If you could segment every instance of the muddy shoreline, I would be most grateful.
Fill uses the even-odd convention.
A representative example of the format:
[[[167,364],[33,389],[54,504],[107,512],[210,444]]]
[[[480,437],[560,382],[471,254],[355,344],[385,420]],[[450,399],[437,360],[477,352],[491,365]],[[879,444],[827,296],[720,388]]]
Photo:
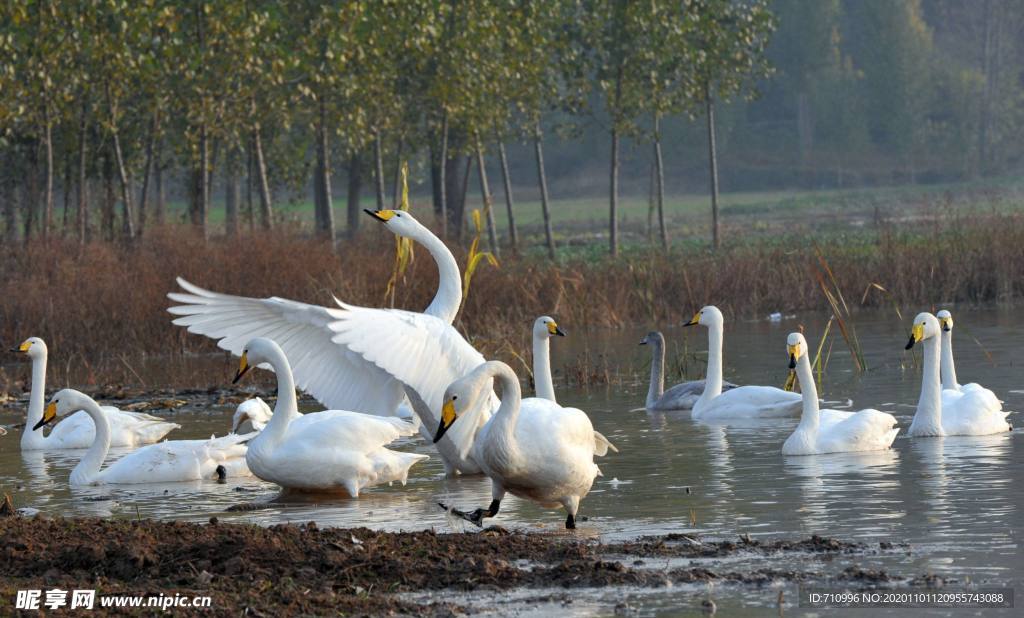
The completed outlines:
[[[433,531],[390,533],[365,529],[320,528],[316,524],[261,526],[219,522],[215,516],[205,525],[175,521],[79,519],[11,515],[0,518],[0,610],[11,609],[18,589],[95,588],[98,594],[205,595],[213,597],[213,615],[380,614],[448,616],[464,613],[468,608],[442,600],[446,592],[496,592],[524,589],[632,587],[657,588],[682,583],[706,583],[761,587],[777,583],[832,582],[859,587],[902,585],[934,586],[942,584],[924,577],[908,578],[851,566],[830,576],[821,575],[821,561],[909,549],[886,543],[872,546],[816,536],[807,539],[760,541],[747,537],[726,541],[707,541],[686,535],[649,536],[625,543],[605,543],[573,536],[514,532],[494,526],[478,533],[438,533]],[[771,556],[795,552],[806,557],[804,570],[714,568],[706,560],[748,553]],[[645,561],[664,558],[701,560],[699,565],[653,568]],[[410,602],[408,593],[436,592],[430,602]]]

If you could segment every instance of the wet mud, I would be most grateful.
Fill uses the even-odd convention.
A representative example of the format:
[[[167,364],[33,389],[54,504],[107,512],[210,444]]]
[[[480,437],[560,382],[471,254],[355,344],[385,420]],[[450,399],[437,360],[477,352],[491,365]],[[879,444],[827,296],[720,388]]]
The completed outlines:
[[[758,541],[745,537],[735,541],[707,541],[684,535],[641,538],[634,542],[606,544],[568,534],[553,535],[510,531],[496,526],[473,533],[438,533],[433,531],[390,533],[364,529],[323,528],[315,524],[262,526],[219,522],[215,516],[207,525],[172,521],[45,518],[13,515],[0,517],[0,611],[13,602],[17,589],[95,587],[99,594],[182,594],[212,596],[214,615],[267,615],[340,613],[351,615],[459,615],[469,608],[440,600],[417,602],[395,593],[437,592],[429,597],[439,600],[444,592],[496,592],[521,589],[632,587],[661,587],[679,583],[719,583],[762,587],[777,582],[824,581],[816,562],[817,558],[882,551],[906,551],[905,546],[879,547],[820,537],[797,540]],[[702,566],[653,568],[644,561],[656,558],[720,558],[750,551],[766,555],[797,552],[807,555],[807,570],[714,568],[702,560]],[[867,586],[898,581],[923,585],[931,583],[850,567],[833,576],[833,580]]]

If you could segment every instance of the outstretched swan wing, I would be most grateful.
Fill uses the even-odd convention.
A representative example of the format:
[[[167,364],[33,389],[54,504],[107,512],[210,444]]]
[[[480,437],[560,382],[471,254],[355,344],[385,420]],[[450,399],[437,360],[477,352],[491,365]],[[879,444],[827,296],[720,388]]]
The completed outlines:
[[[334,333],[333,342],[362,356],[414,391],[426,406],[415,406],[425,425],[422,429],[425,435],[436,431],[445,390],[451,383],[467,374],[485,361],[484,357],[477,351],[451,326],[442,320],[430,315],[399,310],[387,310],[355,307],[337,301],[341,309],[338,318],[328,326]],[[477,429],[487,422],[498,401],[491,391],[478,406],[462,414],[458,423],[454,423],[448,433],[463,459],[470,451]]]
[[[331,341],[332,332],[327,325],[343,316],[341,310],[272,297],[260,299],[229,295],[208,291],[178,277],[177,282],[188,293],[170,293],[167,297],[180,304],[167,310],[178,317],[173,324],[187,327],[188,331],[218,340],[218,346],[237,355],[241,354],[247,342],[256,337],[265,337],[274,341],[283,349],[291,366],[297,386],[313,396],[328,408],[352,410],[385,416],[393,415],[404,394],[400,385],[377,367],[343,345]]]

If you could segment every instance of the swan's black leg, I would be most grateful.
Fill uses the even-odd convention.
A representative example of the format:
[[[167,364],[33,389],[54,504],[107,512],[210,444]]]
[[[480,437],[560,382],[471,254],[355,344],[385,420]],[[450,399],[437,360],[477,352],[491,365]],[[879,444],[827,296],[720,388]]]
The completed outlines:
[[[465,512],[455,508],[450,508],[444,504],[439,502],[439,506],[455,515],[482,528],[483,519],[487,517],[493,517],[498,514],[500,507],[500,500],[494,499],[486,510],[479,508],[470,513]]]
[[[222,465],[218,465],[216,469],[217,483],[226,483],[227,472],[226,468]]]
[[[576,529],[575,517],[572,513],[568,513],[565,525],[566,529]]]

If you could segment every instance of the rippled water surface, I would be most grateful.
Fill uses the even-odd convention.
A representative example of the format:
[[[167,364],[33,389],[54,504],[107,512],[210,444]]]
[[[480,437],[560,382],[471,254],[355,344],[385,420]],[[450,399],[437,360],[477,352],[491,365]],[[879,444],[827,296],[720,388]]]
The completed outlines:
[[[795,537],[818,534],[875,544],[886,541],[910,543],[910,549],[856,557],[855,563],[908,576],[934,573],[964,581],[1014,587],[1024,604],[1024,558],[1020,546],[1024,523],[1024,443],[1020,431],[988,437],[898,438],[892,451],[873,453],[783,458],[779,449],[797,420],[780,420],[721,426],[692,421],[688,414],[664,415],[640,411],[646,392],[646,377],[620,379],[588,390],[565,388],[555,376],[560,403],[582,408],[621,451],[598,461],[604,473],[582,505],[580,534],[613,540],[682,531],[721,539],[747,533],[754,537]],[[367,490],[360,499],[313,503],[278,499],[269,508],[236,514],[224,511],[237,502],[274,500],[276,487],[255,479],[152,486],[68,488],[68,474],[80,453],[73,451],[20,453],[17,430],[0,439],[0,486],[21,505],[53,514],[169,518],[203,521],[216,514],[220,519],[261,523],[314,520],[322,525],[363,526],[392,530],[430,528],[445,530],[455,526],[435,504],[440,500],[471,509],[489,503],[489,482],[482,478],[444,479],[440,462],[428,444],[416,439],[397,446],[433,456],[413,469],[408,485]],[[920,374],[915,358],[903,351],[909,318],[899,321],[893,311],[860,315],[855,323],[869,370],[854,373],[847,348],[834,338],[822,393],[825,399],[892,412],[907,429],[919,394]],[[1009,410],[1024,410],[1024,377],[1016,360],[1024,335],[1014,311],[957,311],[956,351],[961,382],[977,381],[997,392]],[[738,383],[781,385],[786,375],[785,335],[804,323],[813,350],[824,325],[816,316],[800,315],[775,323],[764,321],[727,324],[725,346],[726,378]],[[596,594],[559,612],[574,614],[606,613],[620,596],[645,614],[671,613],[684,595],[714,596],[720,608],[753,611],[776,603],[778,590],[725,589]],[[579,333],[553,343],[553,366],[559,369],[587,360],[602,371],[606,364],[646,372],[649,351],[636,345],[645,328],[629,331]],[[546,510],[508,496],[495,523],[562,534],[563,512]],[[691,376],[699,376],[706,356],[706,330],[666,329],[671,365],[684,366]],[[227,431],[233,409],[178,412],[173,418],[184,426],[170,437],[195,438]],[[835,572],[849,565],[790,559],[778,567]],[[0,421],[7,426],[20,420],[7,414]],[[1016,412],[1009,419],[1018,427],[1024,420]],[[795,588],[789,591],[788,603],[795,603]]]

